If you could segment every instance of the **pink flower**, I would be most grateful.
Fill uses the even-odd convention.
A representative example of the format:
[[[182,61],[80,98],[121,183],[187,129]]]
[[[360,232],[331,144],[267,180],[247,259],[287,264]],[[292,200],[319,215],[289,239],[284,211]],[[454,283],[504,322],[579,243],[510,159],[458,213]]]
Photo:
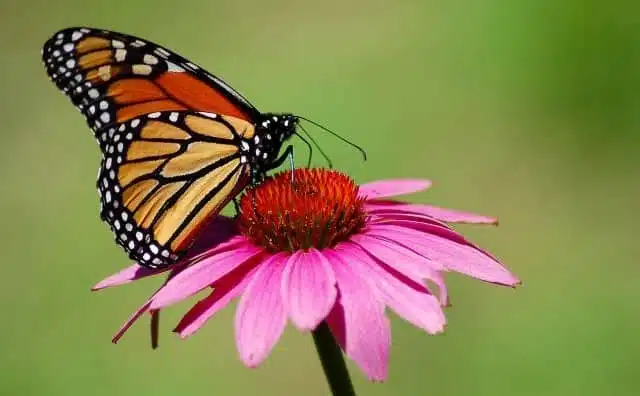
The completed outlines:
[[[145,312],[150,311],[156,320],[159,310],[210,287],[210,293],[191,308],[174,330],[183,338],[194,334],[217,312],[235,298],[239,298],[235,319],[235,336],[240,358],[248,367],[256,367],[266,358],[280,337],[289,319],[301,331],[311,331],[325,320],[343,350],[373,380],[384,380],[387,375],[391,337],[386,308],[430,334],[442,332],[446,323],[442,308],[448,301],[447,290],[442,277],[442,272],[455,271],[494,284],[514,286],[520,282],[496,258],[471,243],[444,223],[498,224],[496,219],[432,206],[406,203],[388,198],[427,189],[431,182],[423,180],[385,180],[358,186],[346,176],[335,171],[300,169],[295,171],[295,183],[291,184],[289,172],[279,174],[254,189],[248,189],[240,200],[240,214],[236,220],[218,216],[199,238],[185,259],[171,268],[169,278],[135,313],[114,337],[114,343]],[[168,270],[148,270],[135,265],[95,285],[95,290],[126,283]],[[431,286],[436,286],[438,298],[433,295]]]

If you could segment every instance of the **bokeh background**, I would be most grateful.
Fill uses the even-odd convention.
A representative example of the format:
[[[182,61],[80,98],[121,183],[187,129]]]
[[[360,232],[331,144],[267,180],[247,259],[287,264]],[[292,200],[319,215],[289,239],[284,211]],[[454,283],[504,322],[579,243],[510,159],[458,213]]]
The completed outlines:
[[[472,0],[468,1],[216,1],[112,0],[108,2],[1,0],[0,5],[0,201],[2,268],[0,295],[0,395],[326,395],[328,391],[310,337],[290,328],[263,366],[250,371],[237,359],[232,329],[233,309],[226,309],[193,338],[183,342],[169,332],[188,305],[178,305],[162,313],[160,350],[149,349],[147,320],[140,321],[116,347],[109,337],[156,286],[158,279],[92,294],[88,290],[97,280],[129,264],[98,217],[98,200],[94,184],[100,154],[81,116],[48,80],[40,61],[40,46],[55,30],[72,25],[87,25],[128,32],[168,46],[228,81],[264,111],[289,111],[319,120],[366,147],[371,159],[363,164],[353,150],[317,130],[316,136],[337,164],[361,182],[390,177],[423,177],[435,180],[435,187],[409,199],[500,216],[499,228],[459,227],[472,239],[496,252],[525,283],[517,290],[498,288],[453,274],[448,276],[454,305],[447,310],[449,325],[445,335],[430,337],[394,317],[390,377],[386,384],[372,384],[351,364],[354,381],[361,395],[638,395],[639,389],[640,320],[637,206],[640,195],[640,26],[633,2]],[[299,164],[305,161],[304,146],[298,145]]]

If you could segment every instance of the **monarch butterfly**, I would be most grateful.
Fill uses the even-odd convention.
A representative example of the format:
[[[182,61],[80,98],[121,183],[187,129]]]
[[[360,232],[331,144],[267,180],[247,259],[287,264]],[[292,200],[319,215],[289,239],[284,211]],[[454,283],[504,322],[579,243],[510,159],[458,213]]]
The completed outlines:
[[[56,33],[43,45],[42,56],[48,75],[82,113],[93,132],[102,152],[102,159],[97,182],[101,206],[100,215],[115,234],[116,242],[123,247],[131,259],[148,268],[161,268],[175,263],[189,248],[198,230],[211,216],[216,214],[248,184],[255,184],[264,179],[266,172],[279,166],[293,153],[291,145],[280,155],[283,143],[295,134],[301,117],[290,114],[261,113],[246,99],[223,81],[184,58],[152,42],[128,35],[110,31],[80,27],[64,29]]]

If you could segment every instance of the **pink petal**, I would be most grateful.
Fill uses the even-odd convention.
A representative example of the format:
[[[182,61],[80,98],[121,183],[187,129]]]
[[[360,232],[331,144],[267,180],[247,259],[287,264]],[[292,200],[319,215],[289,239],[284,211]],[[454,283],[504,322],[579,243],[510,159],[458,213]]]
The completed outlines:
[[[457,232],[447,225],[443,223],[434,223],[428,220],[399,218],[392,218],[382,219],[378,218],[373,225],[374,228],[379,225],[393,225],[412,230],[415,230],[429,234],[434,235],[465,245],[469,246],[495,259],[491,254],[470,242],[464,236]]]
[[[443,279],[439,272],[447,269],[439,263],[430,260],[409,249],[394,242],[394,240],[386,237],[381,238],[375,235],[361,234],[363,235],[352,237],[350,242],[347,242],[343,245],[348,246],[352,244],[356,245],[377,261],[381,262],[399,272],[404,276],[416,283],[421,284],[422,280],[426,279],[435,283],[439,290],[441,304],[445,306],[449,304],[447,289]]]
[[[359,196],[364,197],[370,200],[379,198],[402,195],[424,190],[431,186],[431,181],[422,179],[391,179],[387,180],[382,180],[370,183],[364,184],[359,187]]]
[[[266,358],[280,337],[286,325],[286,314],[281,297],[281,290],[282,274],[286,261],[286,255],[278,254],[269,258],[259,266],[241,298],[237,308],[235,319],[235,326],[236,342],[241,360],[249,367],[256,367]]]
[[[166,285],[152,298],[151,309],[158,309],[174,303],[192,295],[198,292],[232,271],[255,256],[261,253],[261,250],[251,245],[244,245],[246,246],[216,254],[200,261],[187,268],[168,281]]]
[[[395,201],[372,201],[367,203],[366,209],[374,214],[378,211],[392,211],[400,213],[415,214],[423,214],[443,222],[454,223],[487,224],[498,225],[498,219],[491,217],[450,209],[427,205],[417,204],[406,204]]]
[[[334,268],[339,290],[338,300],[327,319],[328,324],[332,332],[348,356],[360,367],[370,380],[377,381],[384,381],[388,374],[388,364],[391,336],[389,320],[384,314],[384,306],[376,290],[359,274],[349,267],[346,262],[345,265],[336,265]],[[332,257],[332,261],[336,258]]]
[[[337,296],[337,302],[332,309],[326,319],[326,322],[329,327],[334,338],[339,345],[343,351],[346,351],[346,332],[345,315],[343,307],[340,302],[340,295]]]
[[[315,249],[311,249],[307,252],[298,251],[290,256],[283,272],[282,281],[282,297],[286,310],[294,323],[300,330],[313,330],[325,319],[335,302],[337,292],[335,284],[336,280],[331,265],[322,253]]]
[[[153,298],[164,285],[169,280],[183,269],[182,267],[171,267],[170,272],[164,284],[140,307],[129,318],[121,327],[112,340],[113,343],[117,343],[124,334],[140,317],[145,312],[151,310],[151,302]],[[157,327],[153,328],[158,325],[158,310],[154,310],[155,314],[152,314],[151,332],[152,346],[157,344]]]
[[[114,344],[118,343],[121,338],[128,330],[142,315],[144,313],[148,311],[150,305],[150,301],[148,301],[137,309],[127,320],[121,327],[112,339],[112,341]]]
[[[95,291],[110,287],[118,286],[132,282],[136,280],[151,276],[167,271],[169,268],[157,269],[149,269],[135,264],[117,273],[106,278],[92,287],[92,291]]]
[[[436,235],[397,225],[385,225],[377,224],[369,226],[369,234],[380,237],[406,247],[433,261],[441,264],[448,270],[456,271],[488,282],[511,286],[517,285],[521,282],[495,259],[484,252],[467,243],[462,243],[456,238],[463,238],[458,234],[450,230],[446,230],[429,225],[424,225],[424,231],[429,230],[440,233]],[[450,233],[456,236],[449,238]]]
[[[421,284],[412,281],[386,265],[376,261],[352,245],[342,244],[335,248],[343,259],[344,263],[362,276],[372,280],[379,292],[384,303],[396,312],[400,316],[416,326],[432,334],[443,332],[446,320],[439,301]]]
[[[365,252],[390,266],[418,284],[430,273],[432,269],[439,270],[443,270],[446,268],[439,263],[429,259],[406,247],[394,242],[394,239],[382,237],[381,239],[378,235],[371,234],[371,230],[374,229],[371,225],[366,229],[364,234],[356,235],[351,238],[351,242],[360,246]]]
[[[364,234],[357,236],[351,238],[351,242],[355,242],[363,250],[375,259],[389,266],[414,282],[420,284],[425,279],[435,283],[439,290],[441,305],[449,305],[448,295],[446,286],[439,272],[447,269],[442,264],[423,256],[412,250],[400,244],[394,242],[394,239],[372,235],[367,231],[368,234]]]
[[[190,250],[186,257],[181,261],[187,265],[189,265],[198,262],[220,253],[244,247],[248,244],[246,237],[238,235],[215,245],[210,245],[209,247],[195,250]]]
[[[438,299],[441,305],[446,307],[450,305],[450,301],[446,284],[442,276],[441,272],[434,270],[430,270],[429,273],[425,274],[425,279],[430,282],[432,282],[437,287],[439,295]]]
[[[436,225],[447,228],[451,228],[445,223],[423,214],[404,212],[385,209],[381,210],[368,211],[370,218],[369,222],[379,223],[380,222],[385,222],[391,220],[404,220],[413,221],[431,224]]]
[[[183,338],[193,335],[197,331],[217,312],[228,305],[233,299],[241,295],[252,278],[255,268],[248,268],[240,267],[235,270],[215,283],[213,292],[203,299],[198,302],[188,311],[174,330]]]

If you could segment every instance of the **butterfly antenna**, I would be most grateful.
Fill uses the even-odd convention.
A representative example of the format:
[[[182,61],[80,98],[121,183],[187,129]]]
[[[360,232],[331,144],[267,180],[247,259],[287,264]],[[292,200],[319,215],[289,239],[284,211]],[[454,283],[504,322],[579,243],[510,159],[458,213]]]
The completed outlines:
[[[347,144],[358,150],[362,155],[365,162],[367,159],[367,154],[365,150],[360,146],[352,142],[336,133],[324,126],[316,122],[311,120],[304,117],[298,116],[299,119],[308,122],[313,125],[332,135]],[[308,133],[306,134],[310,137]]]
[[[313,153],[313,150],[311,144],[302,136],[299,133],[295,132],[294,133],[300,140],[304,142],[304,143],[307,147],[309,151],[309,154],[307,163],[307,167],[310,167]]]
[[[310,133],[301,125],[299,125],[300,128],[303,132],[315,146],[328,164],[329,168],[333,168],[333,164],[331,160],[321,147],[316,141]],[[298,135],[302,140],[306,140],[299,135]],[[307,144],[309,144],[308,141]],[[310,165],[310,160],[309,163]]]

